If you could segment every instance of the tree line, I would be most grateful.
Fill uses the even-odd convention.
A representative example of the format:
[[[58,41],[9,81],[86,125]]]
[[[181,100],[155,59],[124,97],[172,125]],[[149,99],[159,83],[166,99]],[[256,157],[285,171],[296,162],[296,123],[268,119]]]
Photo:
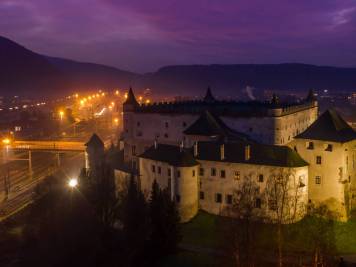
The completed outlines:
[[[82,169],[77,188],[69,188],[65,182],[57,177],[48,177],[37,188],[33,203],[30,207],[24,232],[23,245],[21,249],[19,258],[22,266],[155,266],[158,260],[165,256],[176,252],[178,243],[181,239],[178,210],[175,202],[171,200],[170,196],[166,190],[160,188],[156,181],[152,184],[152,191],[148,200],[142,193],[136,179],[132,176],[129,180],[125,189],[120,192],[116,191],[114,171],[110,163],[104,161],[93,170]]]

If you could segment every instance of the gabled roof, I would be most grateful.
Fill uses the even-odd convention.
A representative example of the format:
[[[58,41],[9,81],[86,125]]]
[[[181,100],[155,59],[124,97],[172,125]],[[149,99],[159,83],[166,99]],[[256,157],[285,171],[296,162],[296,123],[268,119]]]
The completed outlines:
[[[295,137],[296,138],[308,139],[315,140],[319,140],[337,142],[342,142],[340,143],[351,141],[356,139],[356,133],[342,118],[334,109],[330,109],[326,111],[312,124],[302,133]]]
[[[178,146],[169,145],[163,144],[157,144],[157,147],[153,146],[151,147],[138,157],[158,161],[165,162],[173,166],[180,167],[190,167],[195,166],[199,164],[195,159],[190,151],[186,149],[182,149]]]
[[[248,140],[248,136],[242,133],[237,132],[230,128],[218,117],[206,110],[195,122],[186,129],[183,133],[187,135],[210,136],[226,137],[232,139],[244,140]]]
[[[132,88],[130,87],[127,97],[126,101],[123,103],[124,105],[129,104],[136,106],[139,106],[139,104],[136,99],[134,94]]]
[[[241,163],[271,166],[286,167],[301,167],[306,166],[309,164],[302,159],[298,153],[292,149],[286,146],[267,145],[254,143],[238,142],[230,142],[224,144],[224,160],[221,160],[220,149],[221,143],[215,142],[198,142],[198,156],[196,157],[198,160],[215,161],[219,161],[235,163]],[[250,158],[245,161],[245,150],[246,146],[249,146],[250,152]]]
[[[85,144],[85,146],[96,147],[104,147],[104,144],[98,135],[94,133],[91,137],[89,141]]]
[[[215,99],[213,95],[212,94],[210,87],[208,87],[205,97],[203,98],[204,102],[208,102],[210,103],[215,101]]]

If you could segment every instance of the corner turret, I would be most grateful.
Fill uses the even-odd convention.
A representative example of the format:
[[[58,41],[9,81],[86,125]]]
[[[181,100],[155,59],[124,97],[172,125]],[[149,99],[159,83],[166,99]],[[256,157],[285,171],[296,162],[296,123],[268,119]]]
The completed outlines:
[[[96,167],[100,165],[104,159],[104,144],[97,134],[94,133],[88,142],[85,144],[86,148],[86,168],[92,170],[90,171],[94,171]]]

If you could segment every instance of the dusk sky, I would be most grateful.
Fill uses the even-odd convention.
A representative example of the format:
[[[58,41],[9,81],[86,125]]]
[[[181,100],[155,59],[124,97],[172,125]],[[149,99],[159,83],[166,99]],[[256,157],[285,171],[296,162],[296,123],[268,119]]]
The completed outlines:
[[[182,0],[178,1],[162,0],[142,1],[134,0],[0,0],[0,35],[7,37],[37,52],[42,54],[110,65],[123,69],[140,72],[154,71],[161,66],[177,64],[245,63],[273,63],[296,62],[341,66],[356,66],[356,0],[244,0]]]

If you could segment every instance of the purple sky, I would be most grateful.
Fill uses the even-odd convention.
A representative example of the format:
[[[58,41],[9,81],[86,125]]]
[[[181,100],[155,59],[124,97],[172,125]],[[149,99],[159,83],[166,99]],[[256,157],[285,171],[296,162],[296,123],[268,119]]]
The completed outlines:
[[[348,66],[356,66],[356,0],[188,0],[39,0],[0,0],[0,34],[16,41],[35,51],[43,54],[111,65],[121,68],[140,72],[153,71],[162,65],[183,64],[242,63],[268,63],[299,62],[325,65]]]

